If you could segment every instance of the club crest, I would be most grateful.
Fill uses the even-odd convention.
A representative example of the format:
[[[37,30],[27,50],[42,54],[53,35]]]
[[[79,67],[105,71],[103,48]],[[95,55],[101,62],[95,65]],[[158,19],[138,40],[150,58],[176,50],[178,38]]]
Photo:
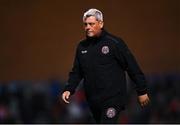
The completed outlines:
[[[115,108],[111,107],[112,108],[108,108],[106,114],[106,115],[108,118],[112,118],[116,115],[116,111]]]
[[[103,54],[105,54],[109,53],[109,47],[107,46],[103,46],[101,50]]]

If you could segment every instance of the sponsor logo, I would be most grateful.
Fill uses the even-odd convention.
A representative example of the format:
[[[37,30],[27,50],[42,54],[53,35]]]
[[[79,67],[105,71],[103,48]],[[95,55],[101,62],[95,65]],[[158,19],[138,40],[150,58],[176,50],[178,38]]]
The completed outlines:
[[[80,52],[83,54],[87,53],[87,50],[85,50]]]

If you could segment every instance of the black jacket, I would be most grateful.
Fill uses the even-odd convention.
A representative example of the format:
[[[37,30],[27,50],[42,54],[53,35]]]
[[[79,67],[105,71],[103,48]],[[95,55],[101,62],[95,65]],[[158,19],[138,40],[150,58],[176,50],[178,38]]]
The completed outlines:
[[[116,37],[103,30],[100,37],[94,38],[87,38],[81,41],[78,46],[76,52],[74,63],[72,70],[69,74],[69,78],[64,90],[65,91],[67,90],[71,92],[71,95],[74,94],[76,88],[80,81],[84,78],[84,83],[83,81],[86,97],[89,102],[100,102],[107,99],[117,95],[123,105],[126,101],[126,80],[125,71],[126,71],[135,84],[136,88],[137,94],[140,95],[147,93],[147,89],[146,82],[144,75],[137,63],[135,59],[125,43],[124,43],[122,39]]]

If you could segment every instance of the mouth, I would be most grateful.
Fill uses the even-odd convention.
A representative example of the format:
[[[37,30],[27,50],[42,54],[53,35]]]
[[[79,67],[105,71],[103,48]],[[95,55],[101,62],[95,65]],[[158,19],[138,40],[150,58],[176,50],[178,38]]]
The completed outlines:
[[[94,31],[86,31],[86,33],[92,33]]]

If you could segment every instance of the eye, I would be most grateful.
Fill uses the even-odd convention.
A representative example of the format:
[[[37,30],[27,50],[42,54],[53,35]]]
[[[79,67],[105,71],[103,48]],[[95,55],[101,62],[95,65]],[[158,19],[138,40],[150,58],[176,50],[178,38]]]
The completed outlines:
[[[85,23],[84,22],[84,26],[87,26],[89,24]]]
[[[96,24],[94,23],[89,23],[90,26],[94,26]]]
[[[88,25],[92,27],[93,25],[94,27],[95,23],[84,23],[84,26],[88,26]]]

